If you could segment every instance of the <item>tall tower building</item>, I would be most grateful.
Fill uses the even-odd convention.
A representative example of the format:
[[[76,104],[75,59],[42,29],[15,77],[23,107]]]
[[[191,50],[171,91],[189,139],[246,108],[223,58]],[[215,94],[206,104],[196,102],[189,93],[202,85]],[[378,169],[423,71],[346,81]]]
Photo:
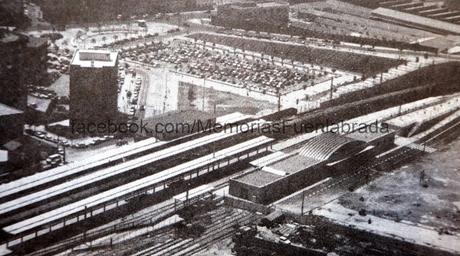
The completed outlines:
[[[9,31],[0,28],[0,102],[7,105],[21,110],[25,110],[27,103],[27,91],[24,84],[24,79],[27,75],[24,68],[25,62],[25,58],[24,54],[26,50],[28,39],[27,37],[19,33]]]
[[[117,86],[118,64],[118,53],[116,52],[101,50],[78,50],[73,57],[70,68],[70,116],[71,126],[82,122],[82,124],[107,122],[108,120],[116,122],[117,112]]]

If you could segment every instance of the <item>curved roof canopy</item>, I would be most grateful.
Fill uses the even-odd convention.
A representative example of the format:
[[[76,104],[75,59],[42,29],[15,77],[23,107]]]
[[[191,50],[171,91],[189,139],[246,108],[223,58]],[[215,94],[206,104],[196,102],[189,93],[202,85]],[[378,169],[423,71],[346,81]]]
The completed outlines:
[[[347,157],[357,153],[364,149],[366,146],[365,142],[356,140],[330,132],[328,132],[317,136],[306,142],[304,146],[300,149],[299,154],[300,155],[318,160],[319,161],[336,161]]]

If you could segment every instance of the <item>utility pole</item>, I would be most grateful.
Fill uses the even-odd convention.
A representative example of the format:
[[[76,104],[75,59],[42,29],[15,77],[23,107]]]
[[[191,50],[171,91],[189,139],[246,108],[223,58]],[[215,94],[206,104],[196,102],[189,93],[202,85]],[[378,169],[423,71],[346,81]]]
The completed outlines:
[[[213,141],[213,158],[215,158],[215,152],[216,154],[215,150],[216,152],[215,145],[215,141]]]
[[[189,202],[189,196],[190,182],[187,183],[186,198],[186,204],[190,203]]]
[[[204,79],[203,82],[203,87],[202,102],[202,110],[204,113],[205,109],[205,92],[206,88],[205,85],[206,81],[206,77],[202,78]]]
[[[282,110],[281,109],[281,96],[280,87],[277,87],[276,90],[276,94],[278,98],[278,111]]]
[[[333,95],[333,81],[334,77],[331,78],[330,94],[330,99],[332,99]]]
[[[302,196],[301,211],[301,217],[303,215],[304,211],[304,206],[305,194],[305,190],[303,190],[302,192]]]

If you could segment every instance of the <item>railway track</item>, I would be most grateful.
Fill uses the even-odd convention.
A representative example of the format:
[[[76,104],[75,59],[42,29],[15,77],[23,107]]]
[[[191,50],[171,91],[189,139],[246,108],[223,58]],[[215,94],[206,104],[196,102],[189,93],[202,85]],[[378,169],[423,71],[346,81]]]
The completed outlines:
[[[359,169],[356,171],[336,178],[331,181],[314,188],[309,193],[306,198],[312,197],[329,189],[336,187],[349,187],[363,182],[363,177],[367,176],[366,180],[370,180],[381,175],[381,171],[377,171],[378,167],[386,163],[389,170],[409,158],[419,155],[422,151],[412,148],[405,147],[399,150],[382,160],[372,163],[364,168]],[[174,207],[172,203],[147,213],[130,219],[118,224],[105,228],[94,233],[86,234],[84,238],[65,240],[59,245],[34,253],[28,255],[35,256],[50,255],[57,248],[71,248],[86,241],[91,241],[99,238],[105,235],[109,235],[115,233],[127,231],[131,229],[135,230],[144,226],[152,225],[159,217],[170,211]],[[189,241],[186,252],[195,253],[206,248],[208,243],[209,244],[217,239],[223,239],[227,237],[224,232],[219,232],[215,231],[213,240],[207,236]],[[227,186],[227,181],[216,186],[216,188],[221,188]],[[428,146],[438,144],[434,141],[426,144]],[[171,256],[186,250],[178,250]],[[179,245],[173,248],[184,248]],[[124,253],[115,255],[126,255]],[[145,241],[144,245],[149,243]],[[190,255],[185,253],[182,255]],[[139,246],[134,246],[138,248]]]
[[[59,248],[61,252],[64,247],[71,248],[83,242],[95,240],[101,237],[125,231],[132,229],[133,230],[155,223],[154,219],[160,219],[162,215],[173,210],[175,204],[168,204],[153,211],[125,220],[121,223],[104,228],[93,233],[86,233],[84,241],[81,236],[75,239],[66,240],[52,250],[38,252],[28,255],[31,256],[39,256],[52,255],[49,253]],[[358,176],[369,173],[370,177],[367,179],[372,179],[381,174],[374,169],[378,166],[401,156],[407,158],[420,153],[420,151],[408,148],[406,148],[397,154],[378,162],[350,174],[343,175],[331,181],[313,189],[306,197],[306,199],[316,196],[318,194],[335,187],[346,187],[356,183],[356,180],[361,180]],[[194,248],[186,251],[195,252],[204,249],[211,242],[205,243],[209,240],[209,236],[204,237],[189,242],[187,248],[191,248],[192,244]],[[228,185],[228,180],[215,186],[216,190],[222,188]],[[120,253],[116,252],[115,255],[127,255],[121,252]],[[224,233],[226,232],[222,232],[222,238],[225,238]],[[113,250],[108,250],[112,252],[110,255],[114,254]],[[138,248],[142,246],[136,245],[135,248]],[[215,235],[215,237],[220,237],[219,235]],[[171,240],[171,245],[174,245]],[[146,241],[143,245],[148,243]],[[178,251],[174,253],[180,253]],[[137,243],[141,241],[136,241]],[[123,249],[122,251],[127,251]]]
[[[216,214],[213,217],[212,224],[206,227],[205,233],[197,238],[175,239],[171,240],[167,243],[160,245],[156,245],[130,255],[132,256],[153,256],[168,255],[172,256],[185,255],[191,255],[197,252],[205,249],[216,240],[226,237],[230,237],[233,233],[235,225],[246,224],[254,220],[254,215],[246,212],[233,211],[229,213],[224,212]]]

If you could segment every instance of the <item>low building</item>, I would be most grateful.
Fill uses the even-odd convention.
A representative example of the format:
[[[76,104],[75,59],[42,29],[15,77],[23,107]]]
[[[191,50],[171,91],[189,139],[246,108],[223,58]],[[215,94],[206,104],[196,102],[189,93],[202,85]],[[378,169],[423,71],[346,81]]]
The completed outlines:
[[[51,121],[51,117],[52,111],[56,104],[54,99],[47,99],[36,97],[28,94],[27,99],[28,109],[27,114],[27,118],[28,122],[35,123],[48,123],[48,121]]]
[[[3,144],[16,138],[22,136],[24,123],[23,111],[14,108],[4,104],[0,103],[0,144]]]
[[[330,132],[324,133],[313,138],[306,142],[304,146],[298,151],[289,154],[281,152],[277,152],[255,161],[251,162],[252,170],[230,180],[229,192],[231,196],[258,204],[265,205],[280,199],[301,189],[307,187],[330,177],[338,176],[351,169],[360,167],[362,163],[361,159],[370,159],[377,154],[387,149],[394,144],[394,132],[390,131],[381,133],[367,133],[356,131],[349,134],[341,135]]]
[[[226,4],[217,7],[217,13],[212,18],[212,23],[215,25],[234,28],[238,28],[252,30],[278,30],[287,27],[289,22],[289,4],[282,2],[267,2],[263,3],[249,2],[238,2],[234,3]]]

